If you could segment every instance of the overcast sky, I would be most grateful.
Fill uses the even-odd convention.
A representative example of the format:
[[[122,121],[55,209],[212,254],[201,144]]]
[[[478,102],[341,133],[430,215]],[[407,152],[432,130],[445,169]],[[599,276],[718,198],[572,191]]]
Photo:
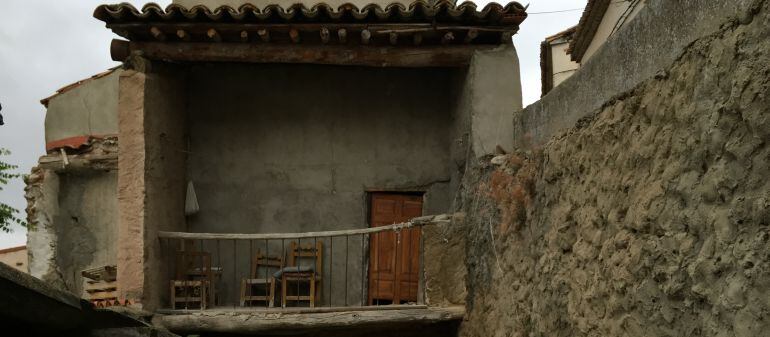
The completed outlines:
[[[109,57],[109,44],[113,36],[102,23],[91,17],[94,7],[106,1],[84,0],[71,1],[55,0],[3,0],[0,4],[0,99],[5,125],[0,127],[0,146],[11,150],[12,154],[3,160],[20,166],[19,172],[28,173],[39,157],[44,154],[44,108],[38,101],[54,93],[56,89],[116,65]],[[520,59],[525,106],[540,98],[539,44],[547,36],[561,31],[577,23],[587,0],[523,0],[522,4],[530,3],[528,10],[531,14],[521,27],[519,34],[513,37]],[[0,200],[17,208],[23,213],[27,203],[24,198],[23,182],[19,178],[0,192]],[[0,233],[0,249],[25,244],[26,230],[15,226],[13,234]],[[122,0],[139,7],[146,2]],[[478,1],[479,6],[486,5],[490,1]],[[167,5],[170,1],[156,1],[162,5]],[[538,13],[565,10],[557,13]]]

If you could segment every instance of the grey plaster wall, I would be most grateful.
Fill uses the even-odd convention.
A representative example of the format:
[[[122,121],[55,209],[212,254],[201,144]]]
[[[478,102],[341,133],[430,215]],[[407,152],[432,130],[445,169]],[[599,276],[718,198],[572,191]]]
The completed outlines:
[[[58,211],[54,218],[55,244],[57,269],[67,289],[77,295],[82,295],[82,277],[79,273],[85,269],[116,264],[117,218],[117,174],[113,172],[90,172],[86,173],[59,173]]]
[[[516,49],[512,44],[506,44],[494,50],[476,52],[473,57],[464,79],[457,108],[460,118],[470,118],[465,122],[470,124],[469,138],[473,156],[481,156],[494,153],[498,145],[504,148],[511,149],[512,145],[511,135],[513,131],[512,125],[513,117],[512,111],[516,111],[522,108],[522,99],[519,64]]]
[[[200,213],[187,220],[191,232],[299,232],[367,227],[366,190],[401,190],[426,192],[424,211],[434,213],[449,212],[453,191],[448,187],[451,179],[450,148],[457,77],[451,69],[388,69],[299,65],[214,65],[193,67],[189,82],[189,130],[190,144],[187,175],[194,183],[201,209]],[[243,241],[234,249],[231,242],[222,242],[219,247],[207,246],[232,264],[232,256],[238,256],[238,265],[225,265],[223,296],[228,302],[235,298],[233,283],[247,272],[249,251],[263,248],[264,242],[256,242],[253,247]],[[349,241],[348,285],[349,303],[361,303],[361,241],[354,238]],[[334,242],[335,278],[344,270],[344,239]],[[334,303],[341,305],[344,298],[341,278],[336,278]],[[280,253],[280,242],[273,242],[270,254]],[[323,242],[328,255],[331,247],[329,242]],[[329,301],[327,288],[322,301]]]
[[[721,1],[699,0],[650,0],[634,19],[611,37],[600,50],[571,77],[551,91],[539,101],[517,113],[514,123],[515,143],[520,146],[541,144],[557,132],[571,127],[580,119],[595,111],[617,94],[628,91],[643,81],[653,77],[662,69],[669,67],[693,41],[704,36],[717,32],[721,25],[732,18],[744,20],[748,15],[752,0]]]
[[[46,143],[72,137],[88,135],[113,135],[118,133],[118,118],[117,113],[118,91],[118,78],[121,71],[117,70],[103,77],[89,80],[75,88],[54,97],[49,101],[45,121],[45,135]]]

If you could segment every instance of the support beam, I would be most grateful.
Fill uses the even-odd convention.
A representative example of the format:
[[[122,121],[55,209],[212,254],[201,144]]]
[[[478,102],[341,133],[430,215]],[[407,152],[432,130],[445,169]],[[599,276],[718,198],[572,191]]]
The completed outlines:
[[[448,32],[444,34],[442,38],[441,43],[445,45],[451,43],[455,38],[453,33],[452,32]]]
[[[154,26],[150,28],[150,32],[153,37],[157,40],[160,41],[164,41],[166,40],[166,36],[158,27],[154,27]]]
[[[242,42],[248,42],[249,40],[249,33],[245,30],[244,30],[240,32],[240,38]]]
[[[291,29],[289,32],[289,36],[292,41],[292,42],[296,44],[300,42],[300,35],[298,30],[296,29]]]
[[[420,33],[415,33],[413,36],[413,43],[415,46],[419,46],[422,42],[423,38],[423,35]]]
[[[270,35],[268,30],[265,29],[261,29],[257,31],[257,33],[258,35],[263,42],[270,42]]]
[[[389,41],[391,45],[397,45],[398,39],[398,33],[390,33],[389,36]]]
[[[220,42],[223,40],[222,39],[219,33],[215,29],[211,28],[212,29],[207,30],[206,34],[209,39],[215,42]]]
[[[347,41],[347,30],[343,28],[342,28],[337,31],[337,32],[340,44],[345,44]]]
[[[294,63],[317,64],[352,65],[383,67],[391,66],[402,67],[455,67],[468,65],[473,53],[478,50],[490,50],[498,47],[494,45],[461,45],[413,47],[373,46],[332,46],[270,45],[203,43],[186,43],[134,42],[113,40],[111,51],[113,60],[123,61],[133,52],[142,52],[145,57],[150,59],[189,62],[235,62],[258,63]]]
[[[478,35],[478,30],[474,29],[468,31],[464,39],[464,43],[471,43]]]
[[[321,38],[321,40],[323,44],[327,44],[329,42],[330,38],[330,33],[328,29],[324,27],[320,30],[319,34]]]
[[[368,44],[369,44],[371,36],[371,32],[367,29],[365,29],[361,31],[361,43],[365,45]]]
[[[179,39],[183,41],[188,42],[191,40],[191,37],[189,33],[182,29],[180,29],[176,31],[176,34]]]

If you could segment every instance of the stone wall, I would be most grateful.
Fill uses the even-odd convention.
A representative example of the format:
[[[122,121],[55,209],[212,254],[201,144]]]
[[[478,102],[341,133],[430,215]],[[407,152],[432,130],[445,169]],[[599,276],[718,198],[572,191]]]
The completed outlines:
[[[461,203],[466,214],[468,315],[461,328],[461,336],[761,336],[770,328],[766,318],[770,307],[770,186],[766,175],[770,168],[770,80],[770,1],[756,1],[741,21],[726,21],[719,30],[692,43],[665,71],[610,100],[566,132],[556,135],[538,149],[482,161],[466,174]]]

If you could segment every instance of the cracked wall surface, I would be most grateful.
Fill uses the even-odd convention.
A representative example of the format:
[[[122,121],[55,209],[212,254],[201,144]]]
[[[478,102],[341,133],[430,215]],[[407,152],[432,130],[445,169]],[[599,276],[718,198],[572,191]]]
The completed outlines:
[[[542,148],[480,162],[466,174],[461,203],[466,214],[468,315],[461,327],[461,336],[762,336],[768,332],[770,305],[770,185],[767,176],[770,169],[770,1],[755,1],[748,17],[725,23],[718,32],[700,39],[689,46],[671,67],[607,103],[569,130],[550,139]]]

